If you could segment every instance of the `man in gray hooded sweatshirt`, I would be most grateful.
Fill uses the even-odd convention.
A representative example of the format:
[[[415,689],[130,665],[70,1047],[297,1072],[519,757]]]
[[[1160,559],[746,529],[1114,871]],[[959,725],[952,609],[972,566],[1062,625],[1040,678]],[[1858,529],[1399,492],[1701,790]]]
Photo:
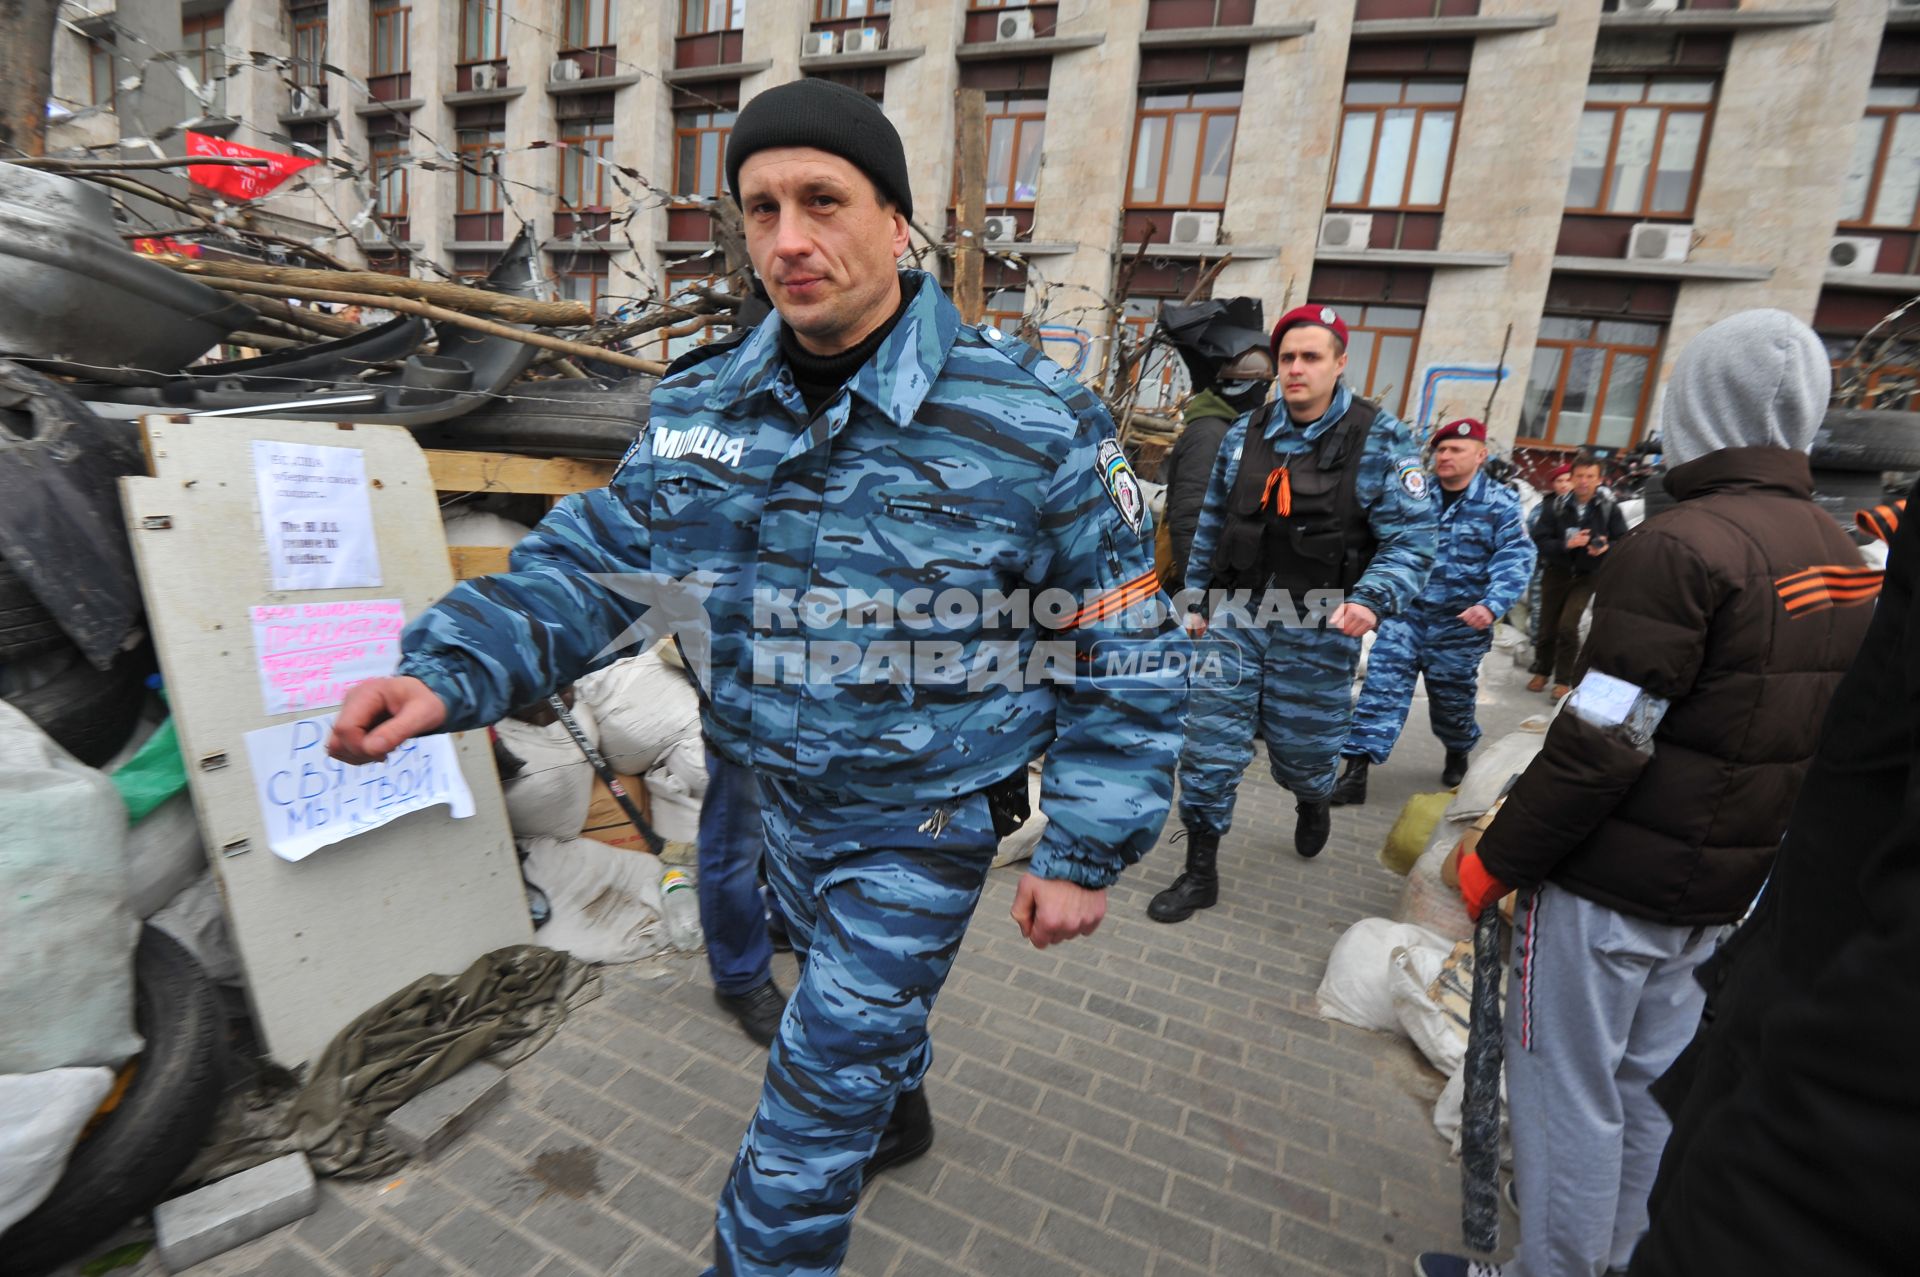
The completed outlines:
[[[1879,581],[1838,526],[1812,502],[1808,451],[1827,404],[1831,376],[1823,345],[1806,325],[1779,310],[1752,310],[1719,322],[1686,346],[1671,376],[1664,414],[1668,488],[1678,503],[1611,548],[1596,589],[1594,622],[1567,706],[1473,853],[1460,861],[1461,892],[1470,914],[1518,889],[1504,1040],[1522,1241],[1505,1268],[1438,1253],[1418,1257],[1423,1277],[1585,1277],[1626,1267],[1648,1223],[1647,1198],[1670,1126],[1648,1089],[1692,1038],[1706,997],[1694,974],[1727,927],[1741,918],[1765,881],[1831,697],[1862,641]]]

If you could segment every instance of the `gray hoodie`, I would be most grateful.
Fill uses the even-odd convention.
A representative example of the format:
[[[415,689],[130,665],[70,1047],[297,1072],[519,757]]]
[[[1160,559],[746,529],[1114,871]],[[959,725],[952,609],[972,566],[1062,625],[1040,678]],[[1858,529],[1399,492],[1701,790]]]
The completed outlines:
[[[1667,386],[1662,434],[1664,460],[1668,470],[1723,448],[1769,446],[1809,452],[1830,398],[1832,373],[1824,344],[1806,324],[1780,309],[1754,309],[1714,323],[1690,342],[1679,356]]]

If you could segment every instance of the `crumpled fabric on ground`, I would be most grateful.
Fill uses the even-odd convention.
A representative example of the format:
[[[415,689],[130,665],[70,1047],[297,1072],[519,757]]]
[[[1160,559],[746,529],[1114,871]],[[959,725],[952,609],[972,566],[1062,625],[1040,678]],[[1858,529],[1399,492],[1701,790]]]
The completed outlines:
[[[550,1039],[569,1013],[600,994],[599,981],[590,966],[561,953],[534,945],[517,945],[484,954],[458,976],[430,975],[417,979],[352,1021],[333,1038],[297,1089],[274,1092],[258,1089],[229,1102],[216,1128],[216,1138],[191,1167],[185,1182],[212,1182],[293,1151],[305,1152],[316,1174],[358,1179],[389,1173],[408,1159],[384,1137],[383,1121],[396,1108],[483,1057],[505,1068],[533,1054]]]

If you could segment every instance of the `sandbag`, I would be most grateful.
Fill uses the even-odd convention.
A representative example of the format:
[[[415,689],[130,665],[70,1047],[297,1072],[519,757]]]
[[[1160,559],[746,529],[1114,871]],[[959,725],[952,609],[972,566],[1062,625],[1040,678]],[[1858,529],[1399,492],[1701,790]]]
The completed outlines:
[[[208,978],[218,983],[237,985],[241,982],[241,968],[231,937],[222,897],[210,871],[203,869],[202,873],[175,895],[148,919],[149,924],[176,940],[199,965]]]
[[[697,839],[699,817],[706,786],[704,746],[697,735],[692,738],[679,741],[666,751],[656,766],[643,777],[649,794],[650,819],[661,838],[671,842],[693,842]]]
[[[56,1068],[27,1074],[0,1075],[0,1235],[38,1208],[58,1182],[81,1131],[113,1086],[115,1071],[107,1067]]]
[[[1516,729],[1476,755],[1467,776],[1445,814],[1448,821],[1463,822],[1474,820],[1489,809],[1500,796],[1510,779],[1524,771],[1544,746],[1546,734]]]
[[[548,921],[535,932],[536,943],[594,963],[631,962],[669,948],[662,914],[661,862],[650,853],[617,848],[586,838],[534,837],[520,840],[523,877],[546,893],[552,909]]]
[[[11,703],[0,702],[0,974],[0,1075],[96,1065],[116,1068],[142,1047],[133,1019],[133,956],[140,925],[128,905],[125,855],[126,811],[109,777],[75,760]]]
[[[1444,938],[1449,944],[1468,937],[1473,929],[1457,887],[1449,886],[1443,878],[1443,864],[1460,837],[1462,829],[1448,821],[1442,821],[1436,827],[1426,847],[1408,875],[1394,919],[1399,922],[1416,925]]]
[[[991,866],[996,868],[1030,859],[1048,823],[1046,815],[1041,811],[1040,802],[1042,779],[1038,772],[1029,771],[1028,779],[1029,817],[1019,829],[999,841]]]
[[[1412,795],[1407,801],[1389,833],[1379,855],[1381,863],[1394,873],[1405,876],[1417,860],[1454,798],[1452,790]]]
[[[196,814],[189,794],[181,792],[163,802],[130,828],[126,837],[128,901],[135,917],[144,919],[151,916],[208,869]]]
[[[1355,923],[1338,939],[1329,955],[1327,970],[1316,994],[1322,1017],[1377,1031],[1400,1031],[1400,1023],[1395,1011],[1388,979],[1391,953],[1400,948],[1436,949],[1444,955],[1451,942],[1420,927],[1397,923],[1387,919],[1367,918]]]
[[[665,661],[661,653],[672,645],[658,644],[646,653],[618,661],[581,679],[576,686],[578,696],[590,705],[599,723],[598,747],[617,773],[641,775],[656,767],[676,744],[700,737],[700,717],[698,696],[686,675]]]
[[[1458,1071],[1465,1055],[1472,980],[1471,941],[1460,941],[1449,954],[1429,948],[1399,948],[1391,954],[1389,984],[1395,1012],[1401,1027],[1434,1067],[1449,1077]]]
[[[489,511],[465,507],[456,507],[443,516],[443,528],[448,546],[514,548],[531,531],[527,526]]]
[[[516,838],[539,837],[571,838],[580,833],[589,811],[594,775],[590,765],[564,725],[557,721],[541,728],[516,719],[504,719],[494,726],[501,744],[524,764],[518,776],[502,785],[511,826]],[[597,721],[591,709],[577,700],[572,714],[590,741],[597,741]]]

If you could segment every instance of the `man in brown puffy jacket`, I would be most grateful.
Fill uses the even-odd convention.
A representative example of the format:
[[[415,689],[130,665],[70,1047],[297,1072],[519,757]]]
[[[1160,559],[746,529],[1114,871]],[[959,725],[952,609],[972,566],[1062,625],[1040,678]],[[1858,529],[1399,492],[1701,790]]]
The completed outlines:
[[[1670,1126],[1648,1090],[1693,1036],[1704,999],[1695,970],[1761,889],[1813,750],[1826,705],[1859,646],[1871,613],[1859,552],[1812,500],[1808,451],[1825,409],[1831,380],[1825,350],[1810,328],[1782,311],[1748,311],[1708,328],[1684,350],[1672,374],[1665,406],[1666,484],[1679,503],[1612,548],[1598,584],[1594,620],[1572,697],[1459,876],[1469,911],[1520,888],[1504,1032],[1522,1241],[1505,1269],[1442,1254],[1419,1257],[1425,1277],[1586,1277],[1626,1266],[1647,1226],[1647,1197]]]

